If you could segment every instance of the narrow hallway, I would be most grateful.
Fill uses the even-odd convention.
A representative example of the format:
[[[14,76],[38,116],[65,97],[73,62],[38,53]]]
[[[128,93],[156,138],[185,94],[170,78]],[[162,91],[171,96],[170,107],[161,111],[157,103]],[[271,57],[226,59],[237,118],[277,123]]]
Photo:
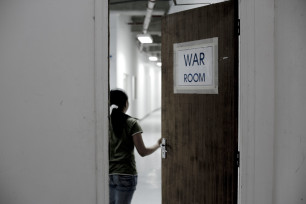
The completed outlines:
[[[161,152],[159,148],[158,150],[151,155],[143,158],[138,154],[135,149],[135,154],[136,162],[138,173],[138,181],[137,188],[134,195],[132,202],[134,204],[144,204],[142,203],[151,204],[157,204],[161,203]],[[140,121],[140,124],[143,130],[143,140],[147,147],[155,143],[161,136],[161,109],[158,109]]]

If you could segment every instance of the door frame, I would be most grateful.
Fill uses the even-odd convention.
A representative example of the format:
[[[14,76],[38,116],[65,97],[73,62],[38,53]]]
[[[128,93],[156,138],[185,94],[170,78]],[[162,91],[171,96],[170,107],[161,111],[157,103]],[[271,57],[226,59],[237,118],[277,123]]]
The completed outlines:
[[[94,48],[93,52],[94,68],[94,104],[95,116],[94,121],[95,133],[95,169],[96,191],[95,193],[96,197],[96,204],[109,204],[109,192],[108,185],[109,171],[108,164],[109,166],[108,157],[108,121],[109,107],[108,103],[109,89],[109,41],[110,43],[109,34],[109,20],[108,1],[100,0],[94,0],[94,14],[93,18],[94,22]]]
[[[271,55],[261,56],[261,62],[258,58],[258,54],[263,46],[264,48],[271,47],[270,51],[274,57],[274,42],[273,38],[274,32],[274,1],[266,2],[251,0],[239,1],[239,15],[241,26],[239,49],[240,53],[239,96],[239,131],[238,136],[241,155],[238,196],[238,203],[248,204],[263,203],[272,203],[273,195],[273,163],[269,162],[273,156],[273,138],[274,132],[270,127],[258,128],[259,118],[266,117],[274,121],[270,114],[265,112],[257,112],[261,110],[257,103],[262,101],[254,101],[257,93],[261,86],[269,86],[274,80],[274,59]],[[109,72],[108,47],[102,45],[109,44],[108,27],[108,21],[109,17],[108,8],[108,2],[101,0],[95,0],[95,70],[95,100],[96,120],[96,159],[97,204],[108,204],[108,133],[107,118],[103,116],[108,114],[108,105],[106,106],[108,98],[108,87],[109,81],[108,74],[104,74]],[[264,72],[264,70],[254,70],[260,66],[269,68],[268,76],[269,80],[259,81],[259,72]],[[266,145],[258,150],[258,146],[262,143],[256,140],[255,136],[259,135],[268,136]],[[271,87],[262,94],[265,96],[274,95],[274,87]],[[273,108],[274,104],[274,99],[262,105]],[[258,44],[259,40],[264,31],[264,36],[268,36],[262,43]],[[261,165],[255,169],[255,161],[266,165]],[[259,198],[264,199],[264,202],[257,202]],[[261,33],[255,32],[260,29]]]
[[[249,204],[264,203],[273,204],[273,189],[274,181],[273,176],[274,139],[274,43],[274,1],[239,0],[240,36],[239,49],[240,53],[239,96],[239,134],[238,132],[240,155],[241,155],[239,180],[238,199],[238,203]]]

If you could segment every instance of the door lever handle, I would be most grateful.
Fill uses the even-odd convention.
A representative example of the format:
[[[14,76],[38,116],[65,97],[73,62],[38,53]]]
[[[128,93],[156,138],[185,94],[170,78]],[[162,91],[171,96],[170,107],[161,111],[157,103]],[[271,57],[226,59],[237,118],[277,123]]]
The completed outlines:
[[[161,153],[162,159],[166,159],[167,149],[166,151],[166,147],[167,143],[166,145],[166,139],[164,138],[162,138],[162,141],[160,147],[161,145]]]

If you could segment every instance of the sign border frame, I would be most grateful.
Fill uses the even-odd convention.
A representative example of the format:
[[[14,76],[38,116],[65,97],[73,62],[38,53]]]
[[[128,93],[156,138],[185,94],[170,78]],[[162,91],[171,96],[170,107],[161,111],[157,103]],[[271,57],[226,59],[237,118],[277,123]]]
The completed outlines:
[[[199,40],[180,43],[174,43],[173,46],[173,71],[174,93],[177,94],[218,94],[218,37],[215,37],[206,39]],[[212,85],[192,86],[178,86],[177,83],[176,75],[177,61],[177,51],[185,50],[190,49],[200,48],[203,47],[212,47],[213,49],[212,66],[214,70],[213,71],[213,81]]]

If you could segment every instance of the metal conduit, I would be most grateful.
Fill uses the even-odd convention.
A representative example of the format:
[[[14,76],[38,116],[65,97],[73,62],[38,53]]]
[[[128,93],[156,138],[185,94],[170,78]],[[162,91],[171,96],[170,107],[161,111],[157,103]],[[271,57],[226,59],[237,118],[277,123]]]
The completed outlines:
[[[148,3],[147,10],[143,26],[143,33],[146,34],[150,23],[151,21],[153,9],[155,5],[155,2],[157,1],[153,0],[149,0]]]

